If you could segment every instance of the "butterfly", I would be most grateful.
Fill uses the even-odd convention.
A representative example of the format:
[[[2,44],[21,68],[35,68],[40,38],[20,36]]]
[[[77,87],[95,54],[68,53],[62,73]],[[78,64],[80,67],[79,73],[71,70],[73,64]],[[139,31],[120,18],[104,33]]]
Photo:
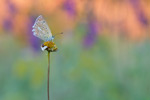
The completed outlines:
[[[40,15],[40,17],[39,15],[35,21],[34,25],[32,26],[33,30],[32,31],[34,36],[35,36],[45,41],[53,41],[54,37],[54,35],[53,37],[50,29],[48,26],[48,25],[42,15]]]
[[[39,15],[35,21],[34,25],[32,26],[33,30],[32,28],[33,35],[45,41],[42,45],[41,47],[42,51],[46,50],[50,52],[53,52],[57,50],[57,48],[54,42],[53,41],[54,37],[59,34],[64,34],[62,32],[54,35],[52,35],[51,31],[48,26],[42,15],[40,15],[40,17]]]

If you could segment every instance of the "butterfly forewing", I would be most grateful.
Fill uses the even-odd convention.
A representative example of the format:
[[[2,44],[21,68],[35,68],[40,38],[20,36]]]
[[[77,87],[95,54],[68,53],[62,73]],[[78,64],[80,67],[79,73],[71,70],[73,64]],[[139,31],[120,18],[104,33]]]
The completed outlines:
[[[46,22],[42,16],[41,14],[36,20],[33,26],[33,30],[31,31],[33,31],[33,35],[45,41],[50,41],[52,38],[52,34]]]

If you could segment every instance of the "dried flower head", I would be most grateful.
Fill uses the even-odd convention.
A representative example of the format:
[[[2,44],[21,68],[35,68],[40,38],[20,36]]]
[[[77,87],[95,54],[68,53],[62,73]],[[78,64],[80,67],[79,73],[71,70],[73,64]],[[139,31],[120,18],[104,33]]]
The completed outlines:
[[[48,42],[44,42],[41,46],[42,51],[47,50],[49,52],[53,52],[57,51],[57,47],[55,43],[51,41],[46,41]]]

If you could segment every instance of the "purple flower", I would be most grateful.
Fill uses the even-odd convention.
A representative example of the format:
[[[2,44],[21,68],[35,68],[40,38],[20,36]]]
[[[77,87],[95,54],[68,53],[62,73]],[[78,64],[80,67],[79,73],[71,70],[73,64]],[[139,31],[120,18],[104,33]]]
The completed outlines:
[[[68,13],[69,15],[74,16],[76,15],[75,4],[74,0],[66,0],[64,4],[64,8]]]
[[[4,20],[3,23],[3,28],[8,31],[11,31],[12,29],[12,20],[9,18],[8,18]]]
[[[10,3],[8,3],[9,10],[11,14],[15,14],[17,10],[14,4]]]
[[[14,15],[15,15],[17,10],[14,4],[10,2],[12,1],[8,0],[6,1],[7,3],[7,5],[9,12],[6,12],[10,14],[10,16],[8,18],[4,19],[3,24],[3,28],[8,31],[11,31],[13,26],[13,21]]]
[[[148,19],[147,19],[145,14],[141,11],[138,13],[138,18],[141,23],[146,26],[149,24]]]
[[[28,29],[28,34],[30,35],[28,35],[31,46],[35,51],[40,51],[40,47],[39,49],[40,45],[39,44],[41,43],[40,39],[39,39],[34,36],[33,35],[32,31],[32,27],[36,18],[37,17],[30,16],[29,19],[30,20],[28,24],[27,31]]]
[[[17,11],[17,10],[14,4],[13,4],[11,0],[6,0],[7,3],[6,3],[10,14],[13,16]]]
[[[142,25],[147,26],[149,24],[148,21],[148,20],[144,12],[143,11],[142,7],[140,5],[140,1],[138,0],[130,0],[131,4],[132,5],[134,9],[138,19],[141,23]]]
[[[98,25],[95,19],[91,19],[91,21],[90,19],[87,27],[88,28],[87,33],[87,34],[83,42],[84,46],[87,48],[91,47],[92,45],[93,47],[93,43],[94,44],[96,40],[96,36],[98,31]]]

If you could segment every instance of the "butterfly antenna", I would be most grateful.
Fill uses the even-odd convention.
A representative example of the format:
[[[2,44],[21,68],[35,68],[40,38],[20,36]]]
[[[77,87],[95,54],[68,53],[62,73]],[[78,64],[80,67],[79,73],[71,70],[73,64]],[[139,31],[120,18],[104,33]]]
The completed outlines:
[[[63,32],[62,32],[60,33],[58,33],[53,36],[55,37],[56,35],[63,34]]]

